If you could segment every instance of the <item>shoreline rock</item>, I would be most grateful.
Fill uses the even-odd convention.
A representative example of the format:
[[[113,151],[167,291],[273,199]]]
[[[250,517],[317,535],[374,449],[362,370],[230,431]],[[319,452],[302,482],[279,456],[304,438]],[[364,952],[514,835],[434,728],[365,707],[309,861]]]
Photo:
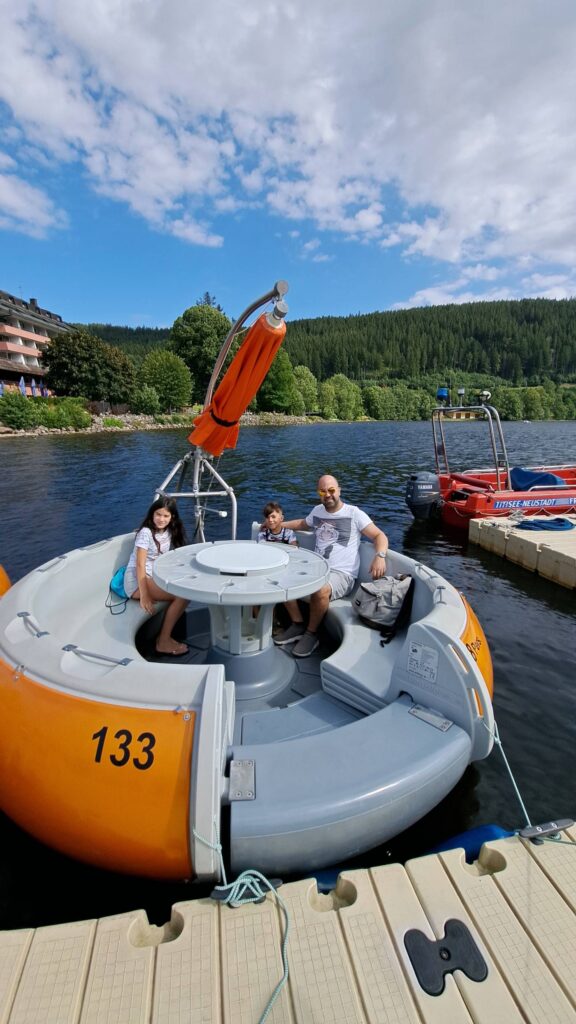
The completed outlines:
[[[39,426],[30,430],[17,430],[0,424],[0,437],[34,437],[51,435],[109,433],[173,430],[192,431],[194,418],[199,414],[196,412],[182,423],[159,423],[151,416],[130,413],[120,414],[103,414],[93,415],[91,425],[85,428],[77,429],[72,427],[54,428]],[[246,412],[240,419],[241,426],[271,426],[302,425],[320,422],[325,422],[318,417],[294,416],[271,412],[261,413]],[[111,419],[122,422],[118,425],[104,422]]]

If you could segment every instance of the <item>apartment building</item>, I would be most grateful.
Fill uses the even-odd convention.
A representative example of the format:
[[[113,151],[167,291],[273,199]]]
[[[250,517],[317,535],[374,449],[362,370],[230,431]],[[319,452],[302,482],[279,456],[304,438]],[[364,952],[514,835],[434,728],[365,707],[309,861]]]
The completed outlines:
[[[41,392],[45,371],[42,361],[43,354],[53,338],[58,334],[72,331],[74,327],[62,320],[61,316],[40,307],[34,297],[27,301],[20,299],[0,290],[0,385],[0,392],[3,388],[12,389],[17,388],[29,395]]]

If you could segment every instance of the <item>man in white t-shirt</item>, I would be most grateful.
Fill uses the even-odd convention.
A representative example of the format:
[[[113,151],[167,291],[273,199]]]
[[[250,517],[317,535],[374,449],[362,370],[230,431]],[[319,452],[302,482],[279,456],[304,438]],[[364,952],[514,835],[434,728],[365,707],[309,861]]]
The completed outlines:
[[[318,482],[318,494],[322,503],[315,506],[306,518],[284,522],[284,526],[294,530],[313,530],[315,534],[315,551],[327,559],[330,571],[328,582],[318,591],[310,596],[310,613],[307,629],[296,604],[296,611],[289,609],[292,619],[291,625],[273,639],[280,646],[293,644],[292,653],[297,657],[308,657],[318,646],[317,632],[331,601],[348,595],[354,587],[360,564],[360,543],[361,535],[368,537],[374,544],[375,554],[369,569],[373,579],[381,578],[385,573],[388,544],[387,537],[358,506],[343,503],[340,496],[341,492],[337,479],[330,475],[323,475]]]

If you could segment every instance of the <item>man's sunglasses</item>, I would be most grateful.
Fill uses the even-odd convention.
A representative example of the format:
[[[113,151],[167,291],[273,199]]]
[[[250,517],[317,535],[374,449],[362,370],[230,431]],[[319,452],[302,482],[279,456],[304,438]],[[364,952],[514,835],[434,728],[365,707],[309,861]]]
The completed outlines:
[[[325,489],[318,488],[317,492],[319,497],[323,498],[329,495],[333,497],[336,493],[337,487],[329,487]]]

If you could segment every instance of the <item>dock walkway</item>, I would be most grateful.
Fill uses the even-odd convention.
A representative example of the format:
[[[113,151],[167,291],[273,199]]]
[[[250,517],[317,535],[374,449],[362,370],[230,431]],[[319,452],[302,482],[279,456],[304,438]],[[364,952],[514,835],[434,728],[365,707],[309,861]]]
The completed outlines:
[[[492,552],[501,556],[569,589],[576,587],[576,529],[556,532],[546,529],[530,531],[518,528],[518,520],[508,517],[491,517],[470,520],[469,529],[469,540]],[[576,524],[576,515],[566,515],[560,517]]]
[[[548,841],[537,846],[514,837],[486,843],[476,864],[468,866],[460,849],[388,866],[342,873],[334,894],[320,895],[312,879],[289,884],[279,889],[290,915],[288,950],[290,976],[267,1020],[273,1024],[509,1024],[520,1022],[576,1024],[576,832],[574,828],[562,834],[563,843]],[[263,904],[232,909],[206,899],[176,904],[167,926],[151,926],[142,910],[103,919],[0,933],[0,1024],[256,1024],[282,974],[281,944],[284,918],[270,894]],[[447,973],[467,954],[445,935],[447,921],[463,922],[469,932],[472,957],[466,969]],[[406,934],[416,930],[423,953],[417,972],[405,944]],[[471,975],[484,963],[485,980],[472,980]],[[444,985],[441,994],[428,994],[429,986]]]

